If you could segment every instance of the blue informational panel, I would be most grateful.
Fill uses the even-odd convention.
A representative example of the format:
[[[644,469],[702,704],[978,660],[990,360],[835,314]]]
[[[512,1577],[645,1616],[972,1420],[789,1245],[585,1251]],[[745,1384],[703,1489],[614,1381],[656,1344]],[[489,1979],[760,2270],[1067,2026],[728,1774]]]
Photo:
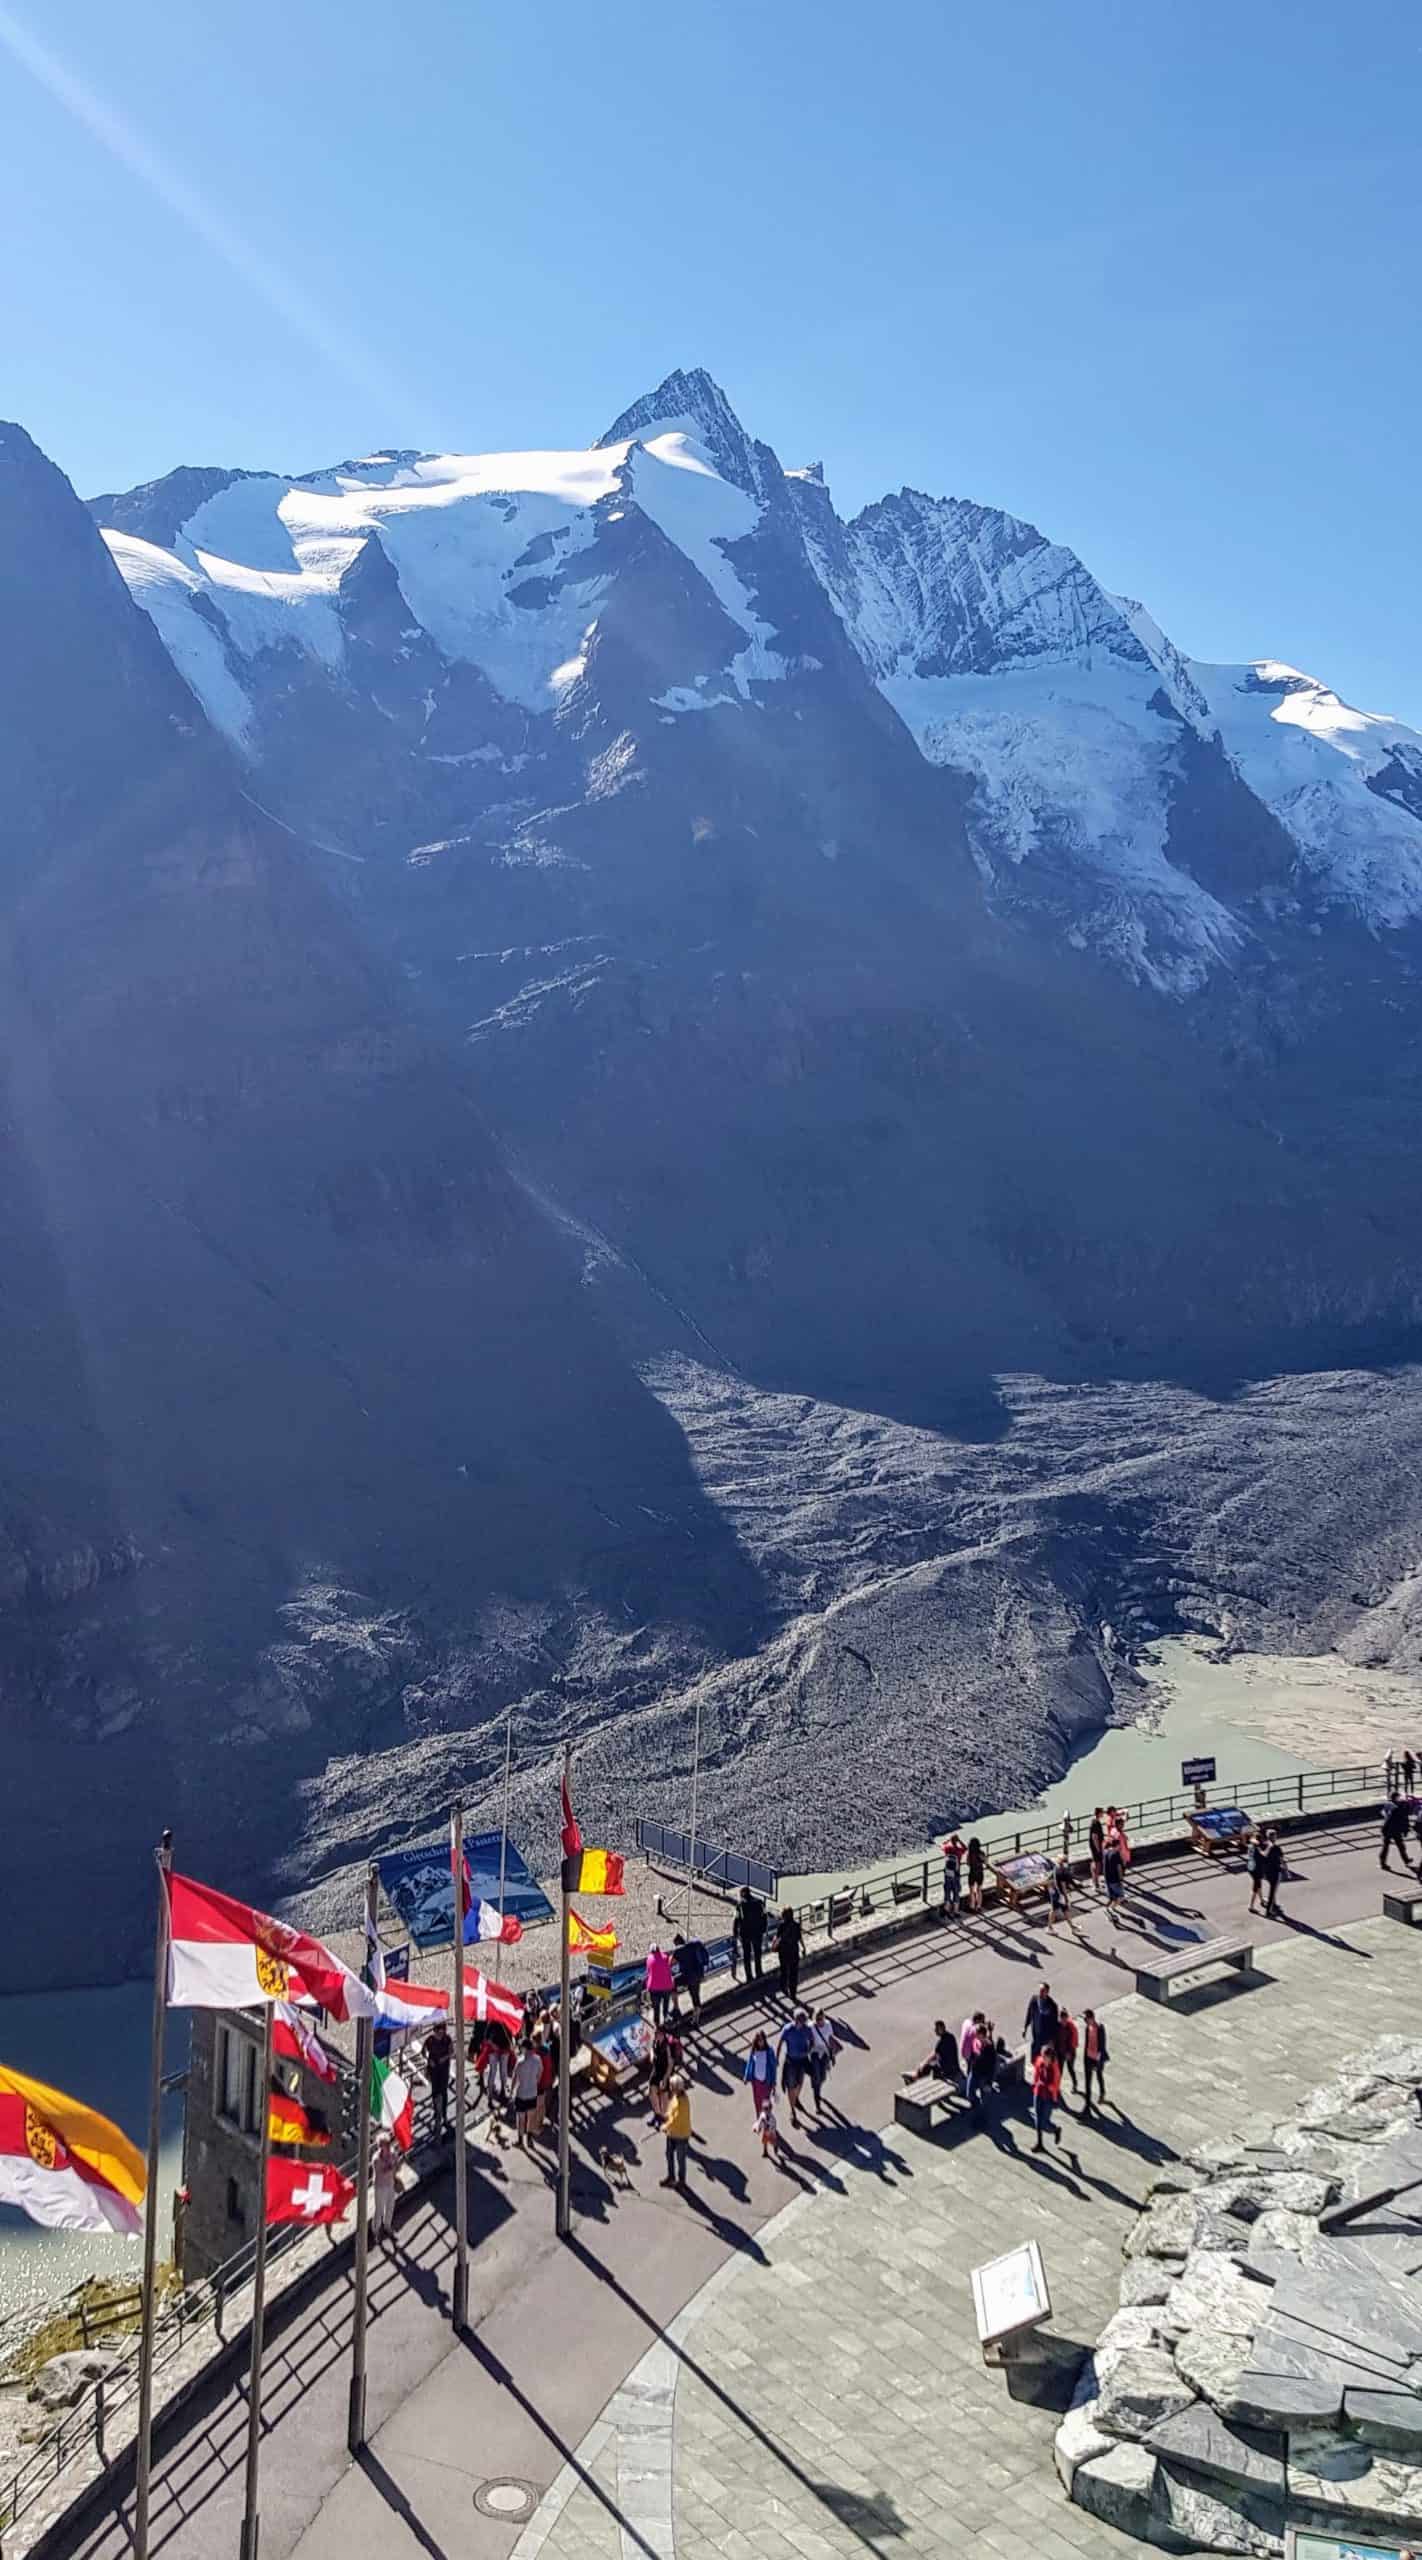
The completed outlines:
[[[422,1848],[388,1853],[378,1860],[381,1887],[421,1953],[453,1942],[453,1902],[448,1849],[443,1842]],[[553,1906],[511,1840],[506,1850],[503,1910],[517,1917],[526,1928],[553,1918]],[[491,1902],[499,1902],[500,1833],[467,1836],[464,1846],[474,1895]]]
[[[1188,1786],[1214,1783],[1216,1779],[1216,1761],[1212,1756],[1182,1760],[1181,1768],[1182,1784]]]

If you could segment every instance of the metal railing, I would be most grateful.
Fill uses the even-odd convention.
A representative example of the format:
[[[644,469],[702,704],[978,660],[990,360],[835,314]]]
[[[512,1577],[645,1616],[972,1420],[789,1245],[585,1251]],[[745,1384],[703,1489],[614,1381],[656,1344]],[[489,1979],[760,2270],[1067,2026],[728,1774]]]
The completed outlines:
[[[733,1890],[748,1884],[758,1893],[774,1897],[779,1891],[779,1874],[769,1864],[712,1844],[698,1835],[693,1839],[687,1831],[639,1818],[635,1824],[635,1845],[642,1856],[687,1868],[691,1875],[711,1886]]]
[[[112,2420],[137,2399],[140,2339],[136,2331],[126,2341],[105,2372],[0,2482],[0,2542],[73,2461],[91,2451],[107,2462],[106,2434]],[[154,2383],[201,2330],[209,2329],[218,2344],[227,2344],[222,2323],[228,2303],[252,2280],[256,2243],[255,2234],[208,2276],[192,2286],[177,2286],[163,2294],[154,2316]],[[268,2274],[300,2242],[310,2236],[310,2225],[292,2224],[269,2226],[267,2241]],[[413,2148],[434,2137],[428,2088],[412,2082],[415,2105]],[[345,2175],[354,2176],[356,2155],[337,2146],[324,2155]],[[73,2306],[76,2324],[82,2319],[78,2303]]]
[[[1286,1773],[1235,1783],[1214,1783],[1198,1790],[1210,1810],[1234,1806],[1246,1812],[1296,1818],[1335,1807],[1379,1805],[1388,1792],[1388,1765],[1378,1762]],[[932,1851],[898,1865],[869,1869],[826,1894],[792,1905],[808,1937],[812,1928],[832,1936],[850,1924],[916,1902],[928,1904],[941,1898],[942,1853]],[[1030,1853],[1061,1855],[1065,1819],[1072,1823],[1070,1855],[1075,1863],[1084,1859],[1092,1808],[999,1832],[979,1831],[990,1885],[993,1866],[1008,1857]],[[1118,1805],[1134,1847],[1180,1831],[1197,1807],[1197,1790],[1188,1787]],[[973,1825],[957,1825],[962,1837],[973,1837]]]

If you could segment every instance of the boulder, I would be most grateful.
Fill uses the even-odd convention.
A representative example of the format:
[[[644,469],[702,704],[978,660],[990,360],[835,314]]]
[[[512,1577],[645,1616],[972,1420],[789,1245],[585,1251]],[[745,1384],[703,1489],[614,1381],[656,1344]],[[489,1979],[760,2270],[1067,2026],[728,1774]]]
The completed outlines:
[[[1208,2403],[1197,2401],[1166,2419],[1146,2438],[1147,2447],[1176,2468],[1205,2474],[1234,2488],[1255,2490],[1272,2496],[1283,2496],[1285,2485],[1284,2436],[1274,2433],[1231,2427]]]
[[[1357,2070],[1377,2080],[1398,2082],[1409,2088],[1422,2084],[1422,2041],[1397,2034],[1384,2035],[1364,2056],[1355,2058]]]
[[[1173,2261],[1156,2258],[1144,2257],[1127,2261],[1121,2274],[1120,2296],[1123,2307],[1158,2306],[1164,2302],[1175,2279]]]
[[[27,2398],[50,2410],[72,2406],[100,2379],[110,2371],[117,2359],[113,2352],[96,2349],[65,2351],[51,2358],[39,2368],[29,2386]]]
[[[1411,2391],[1349,2390],[1345,2393],[1344,2420],[1364,2442],[1390,2453],[1402,2454],[1415,2461],[1422,2461],[1422,2397]]]
[[[1257,2338],[1229,2396],[1218,2403],[1225,2418],[1267,2430],[1304,2428],[1332,2423],[1340,2417],[1345,2383],[1330,2359],[1320,2356],[1312,2360],[1291,2357],[1289,2351]]]
[[[1213,2185],[1207,2192],[1228,2212],[1251,2224],[1268,2209],[1285,2209],[1302,2216],[1318,2217],[1326,2207],[1339,2181],[1315,2176],[1301,2170],[1254,2171]]]
[[[1148,2537],[1158,2541],[1168,2534],[1190,2549],[1242,2552],[1270,2560],[1284,2549],[1285,2515],[1283,2500],[1254,2492],[1230,2493],[1223,2482],[1209,2483],[1163,2460],[1158,2462],[1152,2493]]]
[[[1319,2245],[1318,2223],[1310,2214],[1275,2206],[1263,2211],[1251,2227],[1245,2261],[1246,2270],[1263,2283],[1271,2285],[1296,2270]]]
[[[1207,2249],[1191,2253],[1180,2276],[1171,2284],[1161,2315],[1164,2326],[1178,2335],[1200,2327],[1252,2337],[1261,2325],[1272,2299],[1270,2288],[1245,2274],[1232,2257]]]
[[[1393,2525],[1410,2532],[1422,2521],[1422,2467],[1381,2454],[1372,2446],[1331,2429],[1291,2433],[1288,2449],[1288,2483],[1290,2500],[1334,2521],[1329,2528],[1357,2529],[1362,2524]]]
[[[1338,2352],[1355,2348],[1402,2371],[1422,2353],[1422,2303],[1380,2273],[1367,2283],[1355,2269],[1353,2283],[1340,2285],[1332,2270],[1324,2266],[1300,2269],[1274,2287],[1272,2301],[1274,2316],[1336,2339]]]
[[[1171,2356],[1159,2347],[1129,2347],[1120,2352],[1108,2372],[1099,2375],[1099,2391],[1094,2407],[1095,2424],[1111,2437],[1141,2439],[1168,2416],[1191,2405],[1194,2394],[1178,2372]]]
[[[1190,2193],[1165,2195],[1134,2223],[1124,2245],[1124,2254],[1129,2258],[1148,2257],[1185,2258],[1193,2244],[1195,2225],[1195,2199]]]
[[[1074,2475],[1072,2494],[1074,2503],[1102,2521],[1137,2539],[1146,2538],[1156,2467],[1155,2457],[1137,2442],[1118,2442],[1107,2453],[1081,2463]]]
[[[1200,2328],[1189,2332],[1175,2344],[1174,2359],[1178,2373],[1197,2392],[1227,2416],[1232,2415],[1239,2379],[1251,2360],[1251,2340],[1241,2335]]]
[[[1076,2476],[1081,2466],[1109,2452],[1118,2440],[1108,2435],[1096,2425],[1093,2401],[1074,2406],[1067,2412],[1058,2428],[1054,2442],[1054,2464],[1063,2488],[1069,2497],[1074,2496]]]

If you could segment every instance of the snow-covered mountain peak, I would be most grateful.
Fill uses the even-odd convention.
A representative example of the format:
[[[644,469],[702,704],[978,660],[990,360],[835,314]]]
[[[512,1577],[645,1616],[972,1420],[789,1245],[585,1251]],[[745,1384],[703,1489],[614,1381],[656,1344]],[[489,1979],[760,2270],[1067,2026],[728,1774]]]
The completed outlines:
[[[652,391],[631,404],[598,441],[600,448],[644,440],[655,434],[680,433],[704,451],[716,473],[760,501],[769,494],[767,466],[778,477],[778,466],[766,447],[757,445],[747,434],[723,390],[703,368],[673,371]]]

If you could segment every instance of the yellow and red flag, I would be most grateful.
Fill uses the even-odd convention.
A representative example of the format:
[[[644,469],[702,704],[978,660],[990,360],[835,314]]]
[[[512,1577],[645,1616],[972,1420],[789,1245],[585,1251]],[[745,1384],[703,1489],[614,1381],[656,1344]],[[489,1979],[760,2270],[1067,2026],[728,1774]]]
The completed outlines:
[[[610,1926],[598,1928],[589,1923],[574,1909],[570,1908],[568,1916],[568,1943],[571,1951],[584,1953],[601,1958],[608,1958],[615,1954],[619,1943],[616,1931]]]
[[[141,2231],[146,2172],[143,2157],[118,2127],[85,2104],[0,2065],[0,2202],[14,2204],[40,2225],[57,2229],[110,2231],[130,2235]]]
[[[269,2139],[273,2144],[327,2146],[331,2140],[330,2132],[317,2125],[306,2109],[292,2096],[273,2086],[269,2101]]]
[[[625,1862],[620,1854],[601,1849],[582,1848],[575,1853],[565,1857],[562,1868],[562,1888],[565,1893],[583,1892],[608,1896],[621,1896],[624,1892],[623,1874]]]

